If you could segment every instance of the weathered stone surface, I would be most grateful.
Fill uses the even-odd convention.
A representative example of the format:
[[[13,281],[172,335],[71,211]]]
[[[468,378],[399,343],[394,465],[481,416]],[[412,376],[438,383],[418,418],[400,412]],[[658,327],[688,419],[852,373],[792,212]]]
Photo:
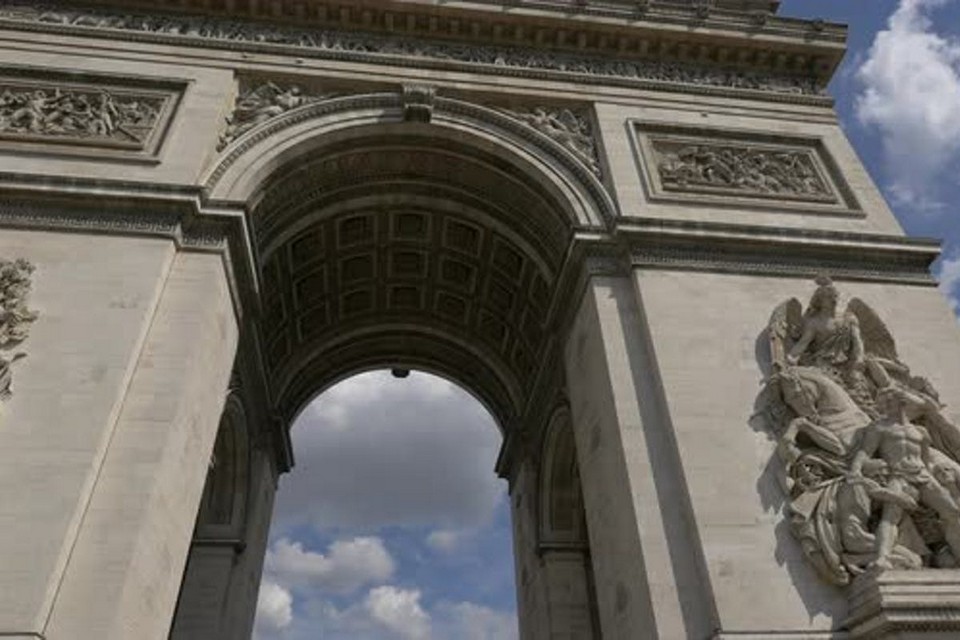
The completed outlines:
[[[777,301],[802,292],[816,272],[828,268],[852,299],[865,346],[864,371],[874,364],[927,405],[937,397],[879,362],[877,356],[925,375],[943,403],[956,402],[960,357],[955,323],[929,281],[933,244],[907,240],[819,94],[842,53],[842,28],[769,15],[770,3],[544,3],[492,6],[302,3],[192,3],[189,15],[105,1],[93,9],[13,2],[0,3],[0,52],[14,62],[4,72],[0,132],[0,257],[34,264],[29,302],[3,306],[9,335],[30,335],[2,357],[22,351],[0,432],[0,635],[66,640],[236,640],[249,637],[277,476],[293,464],[285,427],[307,399],[344,374],[375,366],[430,369],[462,382],[494,411],[506,436],[497,470],[511,482],[521,637],[536,640],[563,633],[620,638],[845,638],[898,608],[888,596],[905,580],[922,599],[949,590],[949,569],[882,574],[842,592],[819,578],[783,518],[777,441],[755,415],[758,385],[772,374],[765,323]],[[799,301],[779,313],[781,370],[824,365],[817,330],[806,340]],[[910,415],[878,425],[878,442],[853,445],[863,467],[913,460],[887,446],[915,436]],[[218,446],[239,456],[229,479],[207,471],[218,428],[242,412],[248,447]],[[546,445],[554,417],[566,413],[570,439],[564,452]],[[953,531],[941,524],[923,566],[946,557]],[[876,390],[843,389],[864,415],[876,414]],[[957,419],[940,405],[921,418],[934,430]],[[809,315],[808,326],[849,327],[846,317]],[[952,614],[923,603],[924,621],[947,622]],[[883,518],[880,497],[869,508]]]

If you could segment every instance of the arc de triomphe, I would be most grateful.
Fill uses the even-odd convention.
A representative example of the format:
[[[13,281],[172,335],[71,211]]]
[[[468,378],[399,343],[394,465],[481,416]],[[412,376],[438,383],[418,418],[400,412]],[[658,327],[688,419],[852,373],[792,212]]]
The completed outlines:
[[[460,382],[486,404],[504,433],[497,469],[511,488],[521,638],[703,639],[949,638],[960,630],[960,434],[949,408],[960,401],[960,333],[927,272],[939,245],[905,236],[843,135],[824,89],[844,53],[844,26],[779,16],[772,0],[687,2],[563,1],[92,0],[87,4],[2,0],[0,21],[0,637],[57,640],[243,639],[249,638],[277,478],[294,464],[287,431],[296,413],[321,390],[358,371],[381,366],[428,370]]]

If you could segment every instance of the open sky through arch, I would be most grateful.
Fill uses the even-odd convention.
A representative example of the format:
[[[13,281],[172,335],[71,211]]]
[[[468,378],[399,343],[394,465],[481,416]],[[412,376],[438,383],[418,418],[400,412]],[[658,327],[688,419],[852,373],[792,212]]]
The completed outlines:
[[[472,397],[445,380],[414,372],[407,380],[396,380],[384,371],[355,377],[330,390],[305,411],[294,433],[297,468],[282,480],[258,611],[257,640],[351,639],[362,640],[515,640],[516,632],[511,537],[504,483],[492,474],[500,437],[490,417]],[[825,19],[850,25],[849,50],[830,87],[843,128],[908,234],[943,239],[944,257],[933,267],[943,292],[960,313],[960,0],[783,0],[781,15]]]
[[[375,371],[351,377],[324,392],[305,409],[294,425],[292,436],[297,465],[280,483],[260,597],[255,636],[258,640],[354,639],[359,640],[422,640],[448,638],[471,640],[513,640],[517,637],[512,545],[506,485],[492,471],[502,438],[493,419],[476,399],[446,379],[415,371],[403,379],[394,378],[389,371]]]

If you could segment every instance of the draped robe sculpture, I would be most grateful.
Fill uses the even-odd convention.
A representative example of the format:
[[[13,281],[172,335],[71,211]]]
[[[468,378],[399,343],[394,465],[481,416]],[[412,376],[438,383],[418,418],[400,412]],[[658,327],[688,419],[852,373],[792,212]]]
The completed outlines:
[[[873,309],[854,297],[843,312],[838,312],[839,293],[830,279],[822,276],[805,312],[795,297],[776,307],[769,324],[772,369],[765,386],[765,414],[776,441],[791,530],[809,561],[827,581],[844,586],[856,576],[869,570],[960,567],[960,429],[945,416],[937,393],[927,379],[915,375],[899,358],[893,338]]]

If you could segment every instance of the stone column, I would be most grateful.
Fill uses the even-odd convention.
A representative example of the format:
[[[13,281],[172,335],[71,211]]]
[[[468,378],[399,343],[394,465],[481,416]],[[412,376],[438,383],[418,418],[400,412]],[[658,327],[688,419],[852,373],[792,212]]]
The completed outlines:
[[[220,254],[182,252],[168,239],[3,230],[0,240],[0,256],[25,258],[35,266],[30,304],[39,314],[27,339],[18,348],[28,355],[14,364],[12,387],[0,431],[0,636],[57,640],[164,640],[167,636],[236,344],[236,322]]]
[[[669,419],[662,406],[656,365],[629,277],[596,276],[590,279],[566,344],[565,359],[571,409],[595,579],[602,637],[618,638],[707,638],[715,626],[712,599],[703,577],[698,548],[689,520],[689,507]]]

